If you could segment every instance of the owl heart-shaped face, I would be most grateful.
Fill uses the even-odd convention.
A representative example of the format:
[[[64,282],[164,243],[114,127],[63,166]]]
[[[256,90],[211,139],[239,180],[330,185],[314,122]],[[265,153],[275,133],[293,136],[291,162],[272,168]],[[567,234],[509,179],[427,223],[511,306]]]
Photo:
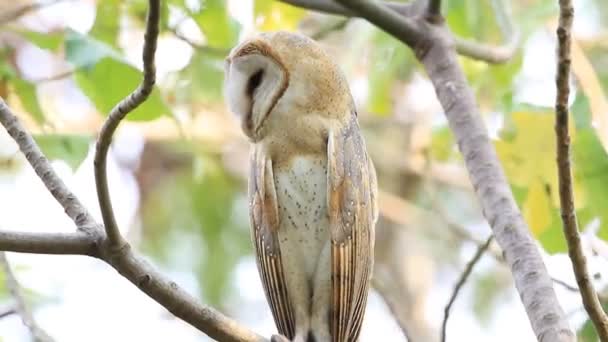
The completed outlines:
[[[344,76],[330,56],[322,50],[316,42],[300,34],[284,32],[261,33],[246,40],[234,48],[226,59],[225,66],[225,97],[230,110],[240,118],[243,131],[253,142],[257,142],[272,134],[286,135],[286,127],[301,124],[303,117],[312,116],[322,119],[329,118],[341,118],[352,111],[352,99]],[[311,135],[311,130],[323,129],[321,122],[313,123],[316,119],[307,121],[301,134]]]

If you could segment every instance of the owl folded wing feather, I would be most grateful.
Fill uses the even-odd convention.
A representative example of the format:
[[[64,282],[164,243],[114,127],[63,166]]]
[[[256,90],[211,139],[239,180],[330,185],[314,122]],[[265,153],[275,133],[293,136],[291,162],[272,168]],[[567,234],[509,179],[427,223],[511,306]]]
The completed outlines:
[[[331,267],[332,273],[331,284],[332,288],[331,299],[330,327],[333,342],[355,341],[359,334],[364,315],[373,263],[374,225],[377,217],[376,194],[376,177],[374,168],[368,156],[357,123],[356,116],[352,114],[348,124],[339,129],[329,133],[328,142],[328,201],[331,241]]]
[[[266,296],[279,332],[291,340],[295,335],[295,323],[293,310],[287,292],[287,285],[284,275],[278,236],[279,222],[277,197],[273,179],[272,162],[257,146],[252,153],[249,183],[250,216],[253,242],[256,249],[257,263]]]

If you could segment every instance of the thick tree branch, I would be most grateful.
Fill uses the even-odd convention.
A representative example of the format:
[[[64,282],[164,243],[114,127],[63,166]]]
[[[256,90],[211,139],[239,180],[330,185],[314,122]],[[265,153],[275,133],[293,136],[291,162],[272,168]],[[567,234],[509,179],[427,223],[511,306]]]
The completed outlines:
[[[489,247],[493,239],[492,235],[487,238],[486,242],[478,247],[476,252],[472,258],[467,264],[464,270],[454,288],[449,300],[444,309],[444,315],[442,324],[441,335],[441,341],[445,342],[446,340],[447,322],[449,318],[451,308],[455,301],[461,289],[466,282],[473,269],[477,263],[481,258],[485,252]]]
[[[0,231],[0,251],[45,254],[75,254],[92,256],[104,260],[136,286],[179,318],[218,341],[245,342],[264,342],[264,338],[241,326],[233,320],[210,308],[200,304],[176,284],[160,273],[130,249],[127,243],[119,250],[104,241],[105,235],[102,227],[92,219],[80,202],[59,178],[30,135],[26,131],[0,97],[0,121],[5,127],[10,126],[21,152],[25,154],[30,164],[41,171],[39,176],[50,191],[61,195],[55,199],[69,198],[66,211],[79,228],[74,234],[64,233],[29,233]]]
[[[569,83],[571,59],[570,55],[571,45],[571,30],[574,17],[574,10],[570,0],[559,0],[560,12],[557,33],[558,42],[557,55],[557,69],[556,84],[557,88],[556,105],[556,117],[555,126],[557,145],[557,163],[559,186],[561,217],[562,217],[564,234],[567,242],[569,255],[585,309],[594,325],[601,341],[608,341],[608,318],[603,310],[597,294],[593,287],[588,273],[586,259],[581,244],[574,204],[574,198],[572,186],[572,175],[570,163],[570,147],[568,101],[570,91]]]
[[[441,0],[429,0],[428,3],[427,7],[426,12],[427,17],[431,19],[432,21],[436,21],[441,19]]]
[[[339,15],[349,17],[358,16],[356,12],[338,2],[331,0],[278,0],[280,1],[294,6],[317,11],[329,14]],[[404,16],[413,16],[420,13],[425,1],[415,0],[409,3],[391,2],[390,1],[383,3],[388,7]]]
[[[574,341],[575,337],[560,306],[554,291],[552,282],[535,243],[516,203],[478,110],[474,96],[458,63],[451,33],[444,25],[429,22],[423,18],[401,18],[392,11],[374,1],[352,0],[341,0],[342,5],[350,8],[361,16],[411,47],[424,67],[435,88],[437,96],[444,110],[451,129],[455,136],[475,191],[481,203],[483,213],[489,223],[511,269],[517,288],[533,329],[539,341]]]
[[[156,49],[159,30],[160,4],[158,0],[150,0],[144,39],[143,56],[144,73],[142,82],[138,88],[114,107],[102,127],[97,141],[94,162],[94,170],[98,199],[107,236],[108,243],[118,249],[122,248],[126,243],[120,232],[114,216],[111,200],[108,188],[106,167],[107,155],[112,139],[114,133],[122,119],[130,112],[136,108],[148,98],[152,91],[156,80],[156,73],[154,59]]]
[[[503,34],[506,41],[503,45],[498,45],[486,44],[459,37],[454,38],[455,49],[458,53],[464,56],[489,63],[496,64],[503,63],[509,60],[514,56],[518,49],[520,41],[520,35],[515,29],[510,30],[512,31],[504,30]],[[359,17],[358,13],[334,0],[279,0],[279,1],[303,8],[338,15],[349,17]],[[430,4],[425,0],[416,0],[406,4],[389,2],[383,2],[384,5],[404,17],[423,17],[425,9],[430,10]],[[504,21],[507,25],[512,28],[512,19],[509,12]],[[434,17],[429,17],[433,21],[441,21]],[[498,10],[504,11],[504,7]],[[436,1],[430,1],[431,4]]]
[[[115,224],[108,230],[108,237],[104,232],[104,228],[95,221],[78,199],[66,186],[57,175],[31,136],[24,128],[2,99],[0,97],[0,122],[17,143],[21,151],[45,185],[75,223],[78,229],[74,235],[59,233],[30,233],[0,232],[0,250],[19,252],[51,254],[77,254],[93,256],[105,261],[136,286],[175,315],[218,341],[237,342],[262,342],[267,340],[242,326],[236,322],[211,308],[199,304],[197,300],[155,269],[140,256],[135,253],[119,234],[111,210],[105,173],[105,159],[112,135],[119,122],[126,114],[144,100],[152,89],[155,76],[153,58],[158,32],[159,0],[150,0],[150,9],[144,47],[144,80],[137,90],[119,104],[112,112],[101,133],[96,157],[96,161],[103,161],[96,164],[96,179],[101,180],[97,187],[104,192],[99,199],[105,201],[102,206],[112,218],[109,222]],[[114,236],[110,242],[110,233]]]
[[[32,313],[27,305],[19,284],[12,270],[4,252],[0,252],[0,266],[4,272],[6,285],[11,295],[15,301],[15,310],[20,316],[24,325],[28,328],[35,342],[51,342],[54,340],[41,328],[40,328],[34,319]]]

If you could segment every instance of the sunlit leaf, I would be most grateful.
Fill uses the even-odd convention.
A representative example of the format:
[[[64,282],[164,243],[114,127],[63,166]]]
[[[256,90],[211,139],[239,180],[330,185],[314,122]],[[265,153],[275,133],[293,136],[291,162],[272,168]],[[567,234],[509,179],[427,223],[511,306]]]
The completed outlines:
[[[225,1],[219,0],[208,0],[203,3],[203,8],[197,13],[192,16],[204,34],[206,38],[208,46],[218,48],[232,48],[238,40],[240,25],[236,20],[229,16]]]
[[[580,131],[573,146],[573,164],[575,165],[574,172],[575,178],[581,183],[585,193],[588,198],[586,211],[579,215],[579,220],[582,225],[586,224],[595,218],[600,218],[601,222],[599,236],[608,242],[608,202],[605,195],[608,194],[608,155],[603,148],[592,128],[587,129]]]
[[[434,159],[441,161],[446,161],[453,154],[454,148],[454,142],[453,135],[450,129],[446,126],[445,126],[433,131],[432,136],[431,147],[430,151]]]
[[[91,137],[78,135],[64,135],[47,134],[43,135],[36,135],[34,138],[45,155],[50,160],[54,160],[59,159],[64,161],[70,165],[74,170],[78,167],[87,155],[89,148]]]
[[[510,115],[510,126],[505,127],[501,133],[502,139],[495,143],[497,152],[510,182],[515,185],[526,188],[530,186],[539,179],[547,185],[554,207],[559,205],[557,174],[555,159],[556,148],[554,126],[554,115],[550,112],[515,112]],[[581,193],[576,178],[574,186],[577,194],[576,203],[577,207],[584,206],[585,199],[582,192]],[[576,134],[574,124],[570,122],[571,140],[575,141]]]
[[[378,30],[374,33],[373,42],[373,48],[371,51],[369,74],[368,78],[369,90],[367,108],[370,112],[381,115],[389,115],[392,111],[392,92],[395,80],[403,77],[408,70],[409,60],[409,54],[405,46],[394,38],[383,32]]]
[[[89,34],[97,39],[110,45],[111,46],[116,46],[120,27],[120,13],[121,5],[120,7],[121,0],[100,0],[97,5],[95,21]]]
[[[19,78],[14,78],[11,82],[14,87],[15,91],[15,95],[19,98],[21,103],[24,108],[32,117],[38,124],[43,124],[45,121],[45,117],[44,112],[38,101],[38,97],[35,84]]]
[[[142,78],[142,72],[130,65],[121,62],[107,56],[91,67],[79,69],[75,74],[75,80],[81,89],[104,115],[107,115],[116,104],[136,89]],[[158,89],[155,88],[146,101],[127,115],[126,119],[134,121],[143,121],[152,120],[164,114],[169,114],[170,110],[161,98]]]
[[[217,56],[200,51],[193,55],[191,63],[180,72],[180,77],[188,82],[186,88],[181,91],[179,95],[183,100],[190,101],[197,99],[199,100],[216,102],[222,99],[223,91],[223,79],[224,75],[223,60]]]
[[[523,205],[523,214],[532,232],[536,236],[538,236],[544,232],[551,222],[551,205],[549,195],[546,191],[543,183],[539,179],[530,185],[527,197]]]
[[[294,6],[290,6],[274,0],[255,0],[254,5],[254,17],[257,28],[263,31],[288,30],[295,30],[299,22],[305,16],[306,11],[300,8]]]
[[[30,42],[42,49],[51,51],[55,51],[63,44],[65,36],[63,32],[59,32],[43,33],[30,30],[18,30],[19,34],[26,38]]]
[[[121,56],[113,49],[108,45],[102,42],[81,34],[74,31],[69,31],[66,36],[65,45],[66,60],[76,67],[82,67],[91,65],[106,57],[112,57],[120,61]]]

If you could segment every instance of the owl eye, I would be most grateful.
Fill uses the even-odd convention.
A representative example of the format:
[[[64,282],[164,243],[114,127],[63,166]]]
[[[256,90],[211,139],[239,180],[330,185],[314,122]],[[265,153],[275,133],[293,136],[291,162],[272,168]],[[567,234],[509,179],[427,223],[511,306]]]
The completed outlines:
[[[252,96],[254,92],[259,86],[261,83],[263,79],[264,73],[264,71],[265,70],[261,69],[257,71],[249,78],[247,85],[247,94],[248,96]]]

